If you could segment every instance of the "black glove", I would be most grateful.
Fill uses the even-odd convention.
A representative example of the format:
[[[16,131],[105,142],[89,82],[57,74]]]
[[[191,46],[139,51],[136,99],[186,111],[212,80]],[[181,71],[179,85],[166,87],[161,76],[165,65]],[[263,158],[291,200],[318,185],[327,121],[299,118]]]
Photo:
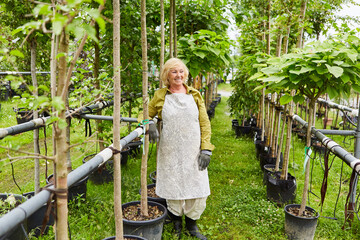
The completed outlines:
[[[159,132],[158,132],[156,124],[155,124],[153,120],[149,121],[149,130],[148,128],[149,138],[150,142],[153,143],[158,142],[159,136]]]
[[[205,170],[208,166],[210,162],[210,159],[211,151],[207,150],[201,150],[198,160],[199,170],[201,171]]]

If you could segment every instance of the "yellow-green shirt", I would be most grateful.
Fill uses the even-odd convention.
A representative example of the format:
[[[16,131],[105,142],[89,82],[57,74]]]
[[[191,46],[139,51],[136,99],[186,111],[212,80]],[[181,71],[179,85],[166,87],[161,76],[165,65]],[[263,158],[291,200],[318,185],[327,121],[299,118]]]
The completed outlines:
[[[187,94],[192,94],[192,95],[199,110],[199,120],[201,135],[201,150],[212,150],[216,147],[210,142],[211,136],[211,126],[210,121],[208,117],[203,99],[199,91],[192,87],[185,85]],[[153,118],[157,115],[160,120],[162,119],[162,110],[164,103],[166,94],[172,94],[170,90],[166,87],[156,91],[153,98],[150,102],[148,107],[149,111],[149,118]]]

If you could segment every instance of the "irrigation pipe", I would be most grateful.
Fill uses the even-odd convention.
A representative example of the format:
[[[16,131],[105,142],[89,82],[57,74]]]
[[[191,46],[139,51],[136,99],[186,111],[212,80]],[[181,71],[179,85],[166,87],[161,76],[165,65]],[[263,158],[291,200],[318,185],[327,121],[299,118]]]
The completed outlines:
[[[23,222],[26,218],[30,216],[47,202],[50,196],[50,191],[42,190],[37,194],[0,218],[0,238],[5,234],[13,229],[19,224]],[[97,169],[112,157],[113,153],[113,149],[110,149],[111,145],[96,155],[91,159],[73,171],[68,174],[67,181],[68,188]],[[128,135],[120,140],[120,150],[134,139],[142,135],[143,131],[142,127],[138,127],[132,132]],[[54,189],[54,185],[50,185],[49,189]]]
[[[0,128],[0,140],[9,135],[15,135],[24,132],[29,131],[45,126],[46,122],[46,121],[50,119],[50,117],[42,117],[40,118],[34,119],[28,122],[27,122],[13,126],[6,128]],[[101,109],[109,106],[113,104],[113,103],[112,99],[111,101],[102,101],[86,107],[82,107],[79,111],[80,115],[90,111],[89,110],[97,109]],[[67,112],[67,118],[71,113],[72,115],[72,111],[69,112]],[[129,119],[125,119],[129,121],[131,120]],[[77,111],[78,110],[73,110],[73,111]]]
[[[95,115],[88,114],[84,114],[80,116],[81,118],[88,119],[102,120],[113,121],[113,116],[109,116]],[[137,118],[121,117],[121,122],[129,122],[138,123]]]
[[[326,136],[319,130],[314,127],[311,127],[311,133],[312,133],[321,141],[323,145],[341,159],[359,174],[360,174],[360,160],[352,155],[352,154],[348,152],[333,140]],[[293,115],[293,120],[295,120],[300,123],[303,127],[303,128],[307,128],[308,125],[309,124],[297,115]]]

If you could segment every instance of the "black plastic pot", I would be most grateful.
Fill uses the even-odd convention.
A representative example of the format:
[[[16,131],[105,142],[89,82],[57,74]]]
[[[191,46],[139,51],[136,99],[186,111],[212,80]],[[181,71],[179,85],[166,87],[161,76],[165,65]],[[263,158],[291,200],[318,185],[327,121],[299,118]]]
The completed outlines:
[[[246,126],[241,126],[237,125],[236,127],[235,125],[235,132],[237,137],[246,136],[250,134],[251,132],[251,127],[250,125]]]
[[[121,165],[126,165],[128,160],[129,154],[130,156],[130,151],[131,151],[130,147],[125,148],[127,147],[123,148],[121,151]]]
[[[46,213],[47,207],[46,203],[44,205],[31,215],[27,218],[28,229],[28,233],[33,232],[33,233],[35,237],[39,237],[40,235],[43,222]],[[45,227],[44,234],[47,234],[49,227],[53,225],[54,223],[54,218],[52,214],[51,215],[50,213],[48,222],[47,222]],[[25,193],[22,195],[28,199],[29,199],[34,196],[34,192],[27,192],[29,193]]]
[[[255,140],[255,144],[256,156],[259,160],[260,159],[260,155],[263,154],[267,154],[267,152],[265,150],[265,146],[266,142],[265,140],[263,141],[259,140]]]
[[[165,206],[166,207],[167,207],[166,200],[166,199],[159,197],[152,197],[148,196],[148,201],[151,201],[159,203]],[[155,183],[147,185],[148,190],[149,189],[154,187],[157,185]],[[139,193],[141,196],[141,189],[139,189]]]
[[[68,202],[74,200],[76,201],[79,197],[85,199],[86,199],[87,187],[87,181],[89,177],[87,176],[86,176],[78,182],[74,184],[69,188],[68,189]],[[48,185],[51,181],[52,183],[53,174],[50,174],[46,180],[46,181]]]
[[[122,237],[127,238],[133,240],[147,240],[146,238],[138,236],[132,235],[125,235]],[[111,237],[109,237],[101,240],[115,240],[116,238],[117,237],[113,236]]]
[[[285,213],[285,232],[289,239],[313,239],[315,234],[317,224],[317,220],[319,216],[319,215],[313,208],[306,206],[306,209],[312,212],[314,216],[312,217],[304,217],[296,216],[292,215],[289,211],[289,209],[295,207],[300,208],[300,204],[288,204],[290,205],[286,205],[284,209]]]
[[[8,232],[4,235],[0,236],[0,240],[23,240],[28,239],[27,236],[27,220],[26,220],[20,224],[10,231]],[[9,195],[14,195],[14,196],[17,201],[22,201],[20,202],[26,201],[26,198],[24,196],[16,194],[12,194],[0,193],[0,199],[2,200],[6,200]]]
[[[275,166],[277,165],[273,164],[268,164],[264,165],[263,183],[265,186],[268,180],[268,174],[271,173],[275,172]],[[281,168],[278,169],[281,170]]]
[[[95,184],[101,184],[113,181],[113,162],[112,160],[108,160],[107,162],[94,171],[89,175],[89,180]],[[82,162],[85,163],[89,160],[93,158],[96,154],[92,154],[83,158]]]
[[[232,128],[235,132],[236,125],[237,127],[239,124],[237,119],[232,119]]]
[[[261,170],[264,171],[264,166],[267,164],[276,164],[276,158],[278,157],[274,156],[276,157],[271,157],[271,154],[269,153],[263,153],[259,155],[260,163]],[[280,163],[278,164],[282,165],[283,159],[283,155],[281,151],[280,159]]]
[[[20,124],[33,120],[33,111],[28,111],[23,109],[25,108],[15,108],[13,109],[16,114],[17,125],[18,124]]]
[[[288,173],[288,177],[287,180],[280,180],[281,172],[271,172],[273,173],[268,173],[268,176],[266,184],[267,188],[267,198],[272,201],[275,202],[280,205],[283,204],[288,204],[294,202],[294,201],[296,197],[296,190],[297,186],[295,177]]]
[[[143,237],[148,239],[155,240],[161,240],[164,222],[167,215],[167,211],[166,207],[161,204],[156,202],[148,201],[148,205],[151,206],[157,206],[163,213],[163,214],[160,218],[144,221],[133,221],[123,218],[123,222],[124,234],[135,235]],[[140,204],[140,201],[135,201],[127,203],[126,203],[122,205],[122,209],[126,208],[128,206]]]
[[[153,183],[156,183],[156,171],[152,171],[154,172],[151,172],[149,176]]]
[[[128,143],[125,147],[125,148],[128,147],[130,148],[130,154],[131,156],[135,156],[140,153],[141,145],[142,145],[142,141],[140,139],[139,141],[135,141]]]

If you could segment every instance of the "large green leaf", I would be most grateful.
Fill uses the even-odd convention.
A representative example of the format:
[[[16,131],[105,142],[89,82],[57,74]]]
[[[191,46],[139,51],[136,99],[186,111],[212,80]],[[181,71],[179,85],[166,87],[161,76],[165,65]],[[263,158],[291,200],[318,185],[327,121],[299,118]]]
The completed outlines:
[[[283,95],[280,99],[280,104],[283,105],[288,104],[286,103],[292,102],[290,101],[294,98],[292,96],[288,95]]]
[[[332,99],[338,96],[339,93],[338,93],[337,89],[336,89],[331,86],[327,86],[326,92],[328,93],[330,99]]]
[[[309,72],[314,70],[314,68],[312,67],[306,66],[302,66],[300,70],[291,70],[288,72],[298,75]]]
[[[340,77],[343,73],[344,72],[343,68],[336,66],[331,66],[327,64],[325,64],[330,73],[334,75],[336,78]]]
[[[273,75],[269,77],[262,80],[264,82],[273,82],[277,83],[286,78],[286,76],[279,76]]]
[[[201,58],[202,59],[204,59],[206,55],[204,52],[200,51],[194,51],[193,53],[197,56]]]
[[[360,93],[360,86],[356,84],[353,84],[352,87],[353,90],[359,93]]]
[[[280,72],[280,69],[278,67],[274,66],[271,66],[261,69],[262,72],[269,75],[274,74]]]

